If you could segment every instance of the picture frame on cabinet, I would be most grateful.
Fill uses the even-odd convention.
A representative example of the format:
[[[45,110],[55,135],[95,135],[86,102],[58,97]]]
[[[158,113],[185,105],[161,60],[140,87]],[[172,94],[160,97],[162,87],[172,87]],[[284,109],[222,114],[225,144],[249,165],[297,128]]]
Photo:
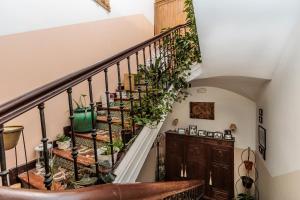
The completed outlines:
[[[215,132],[214,134],[214,138],[217,139],[223,139],[223,133],[219,132]]]
[[[213,137],[214,136],[214,132],[207,132],[207,137]]]
[[[202,137],[206,137],[207,136],[207,132],[204,130],[198,130],[198,136]]]
[[[189,135],[191,135],[196,136],[197,134],[197,125],[189,125]]]
[[[185,135],[185,129],[183,128],[178,128],[178,132],[177,130],[178,134]]]

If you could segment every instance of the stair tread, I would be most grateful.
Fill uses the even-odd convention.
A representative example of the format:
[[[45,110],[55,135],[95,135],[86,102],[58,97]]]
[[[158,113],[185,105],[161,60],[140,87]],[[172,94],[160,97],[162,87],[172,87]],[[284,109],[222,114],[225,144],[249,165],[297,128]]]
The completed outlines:
[[[27,172],[20,174],[18,176],[22,182],[24,182],[34,188],[40,190],[47,190],[44,184],[44,177],[35,173],[35,170],[31,170],[28,172],[29,178],[29,183],[28,180]],[[51,190],[56,191],[60,191],[65,190],[63,186],[61,184],[54,182],[53,182]]]
[[[84,154],[88,156],[86,156],[78,154],[77,161],[77,163],[86,167],[90,167],[93,164],[95,164],[95,160],[93,156],[93,152],[91,149],[90,153]],[[57,148],[54,148],[53,150],[53,154],[55,154],[55,155],[70,161],[73,161],[72,154],[71,155],[72,151],[70,149],[66,150],[61,150]],[[91,157],[86,157],[89,156]]]
[[[97,116],[97,121],[100,122],[104,123],[108,123],[107,116]],[[112,124],[122,125],[121,124],[122,122],[120,121],[122,120],[116,117],[112,117]],[[128,120],[124,120],[125,124],[128,124],[129,123]]]
[[[100,142],[110,142],[109,133],[108,131],[103,131],[99,132],[99,130],[97,133],[96,140]],[[79,137],[92,140],[93,139],[91,133],[83,133],[85,134],[79,133],[75,133],[75,136],[78,137]],[[112,133],[113,139],[120,138],[120,134],[116,132],[114,132]],[[70,132],[69,135],[71,134]]]
[[[130,98],[122,98],[122,101],[130,101]],[[114,98],[114,101],[121,101],[121,99],[119,98]],[[139,99],[137,98],[132,99],[135,101],[139,101]]]
[[[112,106],[114,107],[110,107],[110,110],[113,111],[121,111],[121,108],[118,106]],[[130,109],[126,107],[125,108],[124,106],[123,111],[128,112],[130,111]],[[99,110],[105,110],[109,109],[106,107],[103,107],[99,108]]]

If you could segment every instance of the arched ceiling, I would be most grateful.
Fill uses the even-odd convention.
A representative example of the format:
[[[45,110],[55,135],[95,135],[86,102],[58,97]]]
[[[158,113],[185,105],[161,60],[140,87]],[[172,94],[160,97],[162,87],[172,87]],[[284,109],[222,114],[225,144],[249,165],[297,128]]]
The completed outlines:
[[[265,79],[271,79],[272,74],[278,63],[282,52],[290,33],[295,25],[299,13],[300,5],[300,0],[242,0],[194,0],[195,11],[201,51],[203,60],[201,77],[232,76],[254,77]]]

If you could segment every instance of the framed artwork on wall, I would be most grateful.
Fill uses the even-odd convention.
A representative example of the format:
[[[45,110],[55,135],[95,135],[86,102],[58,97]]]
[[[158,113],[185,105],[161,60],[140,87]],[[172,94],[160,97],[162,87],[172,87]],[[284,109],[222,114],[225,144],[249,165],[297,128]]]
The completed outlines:
[[[190,102],[190,118],[196,119],[200,119],[213,120],[215,119],[215,103],[213,102]]]
[[[259,147],[259,151],[263,157],[265,161],[266,157],[266,129],[260,125],[259,125],[258,129],[258,133]]]

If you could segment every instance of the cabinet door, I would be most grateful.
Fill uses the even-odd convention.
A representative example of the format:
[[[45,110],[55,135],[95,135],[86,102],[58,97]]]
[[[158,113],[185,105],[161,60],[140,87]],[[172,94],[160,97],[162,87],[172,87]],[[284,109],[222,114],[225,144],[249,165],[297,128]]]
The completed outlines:
[[[165,162],[166,174],[166,180],[180,180],[181,178],[181,172],[182,166],[184,162],[184,157],[183,153],[184,153],[183,137],[179,135],[173,134],[166,134],[166,158]]]
[[[206,172],[206,167],[207,163],[206,158],[206,146],[199,141],[198,138],[187,138],[186,143],[185,154],[185,158],[186,170],[188,179],[201,179],[205,180]]]
[[[214,188],[230,192],[232,188],[231,189],[232,182],[231,184],[232,176],[232,171],[230,166],[229,165],[225,165],[214,163],[213,163],[211,167],[212,184]]]

